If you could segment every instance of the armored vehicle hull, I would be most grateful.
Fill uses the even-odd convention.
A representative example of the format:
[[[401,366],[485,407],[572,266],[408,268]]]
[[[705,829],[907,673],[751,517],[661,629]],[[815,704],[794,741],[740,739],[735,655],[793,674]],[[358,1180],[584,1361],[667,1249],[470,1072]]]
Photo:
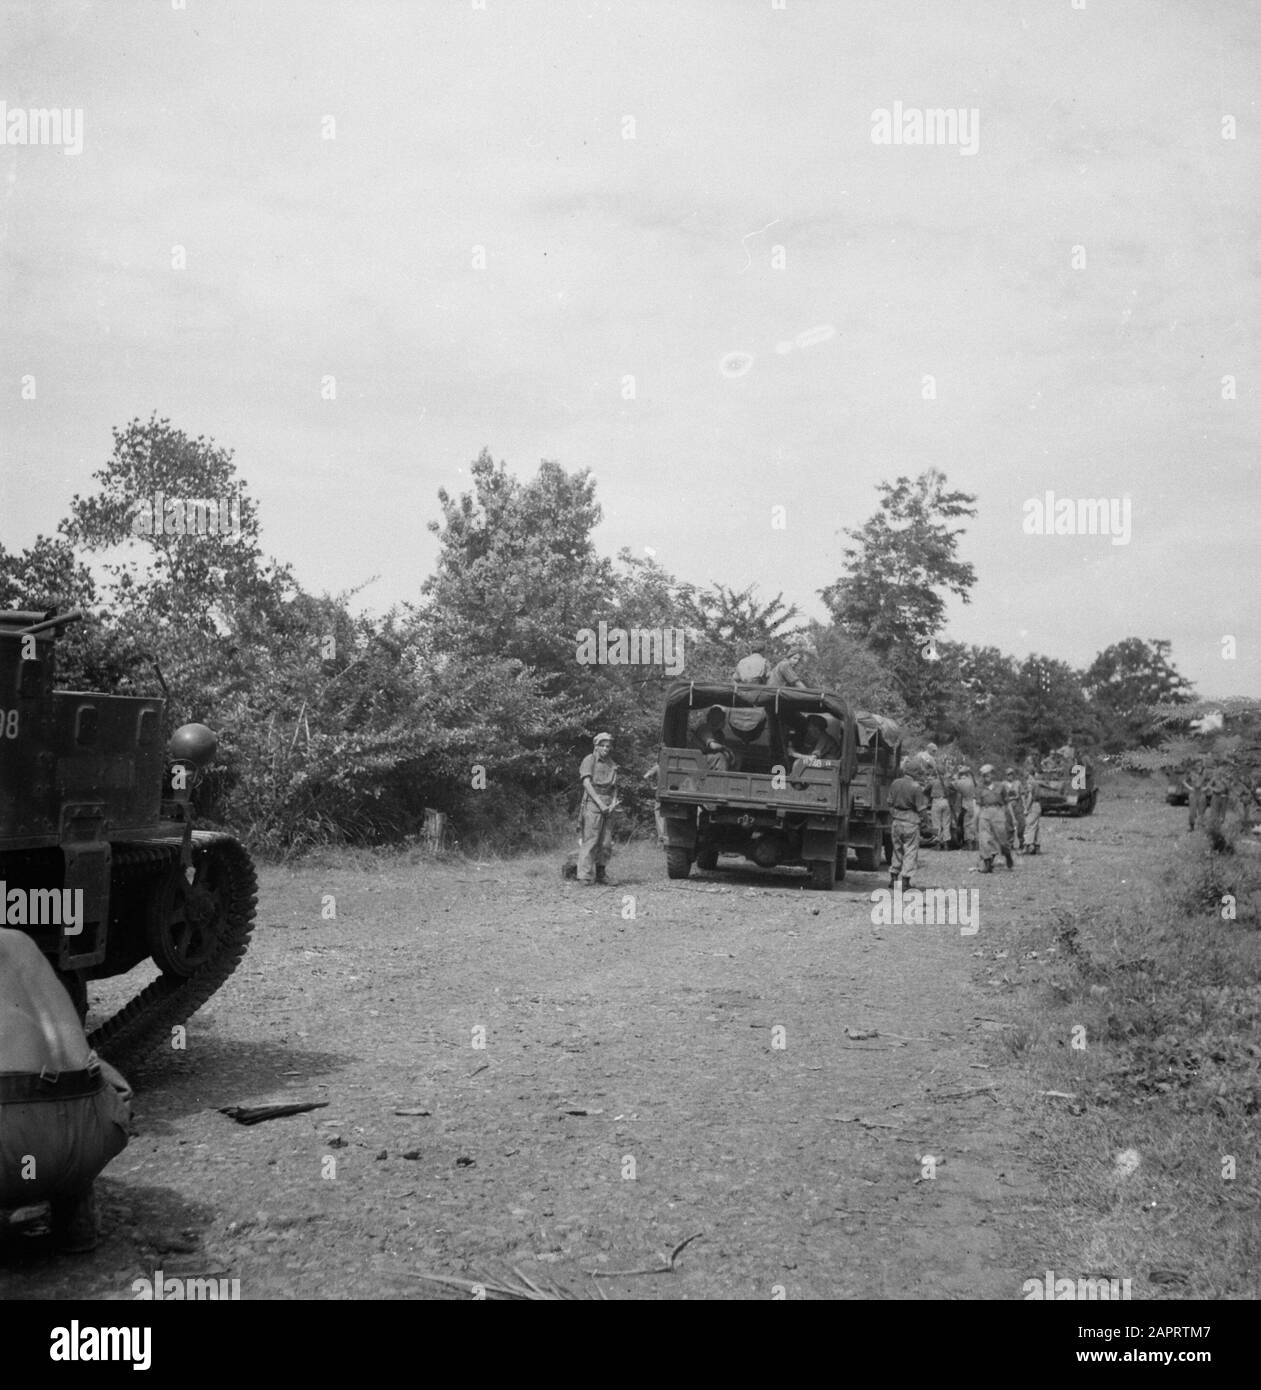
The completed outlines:
[[[79,614],[47,619],[36,613],[6,612],[0,614],[0,902],[4,925],[28,932],[53,964],[83,1017],[87,1012],[87,982],[121,974],[150,959],[161,973],[143,991],[88,1036],[93,1047],[113,1060],[133,1056],[191,1016],[232,974],[246,951],[255,913],[257,889],[255,870],[244,848],[229,835],[194,830],[190,793],[200,769],[214,757],[215,736],[198,724],[177,731],[168,754],[161,739],[167,705],[159,698],[63,691],[54,688],[56,629]]]

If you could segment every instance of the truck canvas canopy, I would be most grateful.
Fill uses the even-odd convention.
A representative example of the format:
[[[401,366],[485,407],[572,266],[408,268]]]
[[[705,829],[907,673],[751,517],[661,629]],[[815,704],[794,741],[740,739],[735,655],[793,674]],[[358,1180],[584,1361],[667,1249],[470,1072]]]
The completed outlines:
[[[894,748],[900,746],[903,737],[900,727],[888,718],[868,711],[856,710],[854,714],[857,738],[861,746],[865,748],[878,737],[881,743]]]
[[[678,681],[667,690],[663,719],[662,742],[665,747],[686,748],[691,746],[689,715],[694,711],[706,711],[716,706],[732,713],[728,717],[730,725],[759,724],[757,713],[762,713],[781,729],[812,714],[822,715],[829,720],[829,729],[842,745],[841,764],[845,780],[852,776],[856,759],[857,739],[854,712],[842,697],[832,692],[796,688],[711,682]]]

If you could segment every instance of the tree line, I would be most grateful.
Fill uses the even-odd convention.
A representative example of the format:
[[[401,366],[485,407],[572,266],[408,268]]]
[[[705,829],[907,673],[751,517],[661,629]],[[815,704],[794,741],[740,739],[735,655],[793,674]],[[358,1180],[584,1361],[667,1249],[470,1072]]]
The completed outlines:
[[[59,682],[65,689],[169,694],[171,725],[199,719],[220,733],[220,758],[197,795],[204,818],[235,829],[263,852],[286,854],[320,842],[388,843],[417,835],[427,807],[447,812],[459,837],[508,850],[550,842],[570,823],[578,762],[598,728],[617,734],[617,759],[634,775],[655,761],[666,675],[662,668],[578,660],[581,630],[670,630],[683,634],[684,679],[724,679],[755,643],[775,653],[802,634],[814,644],[811,677],[857,705],[894,717],[916,739],[1011,761],[1067,743],[1100,753],[1147,747],[1161,739],[1166,710],[1194,693],[1170,663],[1167,643],[1131,637],[1109,646],[1083,671],[1047,655],[1017,659],[994,647],[950,642],[943,629],[946,598],[969,600],[976,573],[956,553],[977,498],[952,489],[938,470],[880,485],[874,515],[848,534],[843,573],[821,593],[830,621],[809,621],[780,594],[679,580],[651,557],[598,554],[591,535],[603,516],[591,472],[544,460],[532,477],[520,479],[483,449],[460,496],[438,491],[438,562],[416,597],[378,616],[352,612],[355,592],[317,595],[304,588],[289,565],[262,553],[258,511],[228,449],[155,416],[114,430],[114,449],[87,496],[74,496],[56,531],[20,553],[0,549],[0,607],[86,609],[91,621],[67,629],[59,644]],[[198,528],[177,510],[163,526],[163,499],[231,499],[231,526]]]

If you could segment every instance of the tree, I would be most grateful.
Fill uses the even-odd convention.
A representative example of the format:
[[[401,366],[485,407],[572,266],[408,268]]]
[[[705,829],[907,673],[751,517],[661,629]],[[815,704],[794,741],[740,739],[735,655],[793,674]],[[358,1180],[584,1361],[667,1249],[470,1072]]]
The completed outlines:
[[[203,436],[195,439],[155,415],[113,431],[114,451],[104,467],[93,474],[98,490],[85,498],[75,494],[59,532],[80,551],[100,556],[113,628],[134,677],[148,676],[149,657],[159,655],[176,711],[194,717],[194,707],[208,708],[222,682],[248,682],[260,655],[257,648],[285,625],[285,605],[299,592],[289,567],[266,560],[260,550],[258,515],[228,451]]]
[[[688,622],[695,632],[688,664],[688,676],[699,679],[729,679],[735,664],[757,644],[770,659],[774,652],[785,647],[790,638],[803,631],[800,610],[794,605],[785,605],[782,592],[765,602],[758,601],[755,584],[738,591],[719,583],[691,594],[684,608]]]
[[[58,636],[58,680],[64,689],[110,692],[130,673],[132,662],[113,630],[94,621],[98,595],[90,570],[79,560],[68,540],[38,535],[33,546],[21,553],[7,552],[0,544],[0,609],[66,612],[82,608],[88,620],[60,628]]]
[[[1065,663],[1033,654],[1021,665],[1015,699],[1013,723],[1017,754],[1043,753],[1069,742],[1081,751],[1098,745],[1102,732],[1096,713],[1084,695],[1082,675]]]
[[[1156,706],[1185,703],[1193,697],[1192,683],[1179,674],[1167,657],[1171,646],[1168,641],[1130,637],[1101,651],[1085,673],[1084,688],[1098,708],[1105,727],[1106,744],[1110,751],[1153,744],[1161,735],[1152,711]]]
[[[878,485],[881,507],[861,528],[845,531],[856,544],[845,549],[846,573],[820,592],[837,624],[889,663],[911,707],[917,709],[931,676],[924,671],[924,658],[942,627],[946,594],[954,594],[967,603],[976,576],[972,565],[957,559],[958,540],[964,530],[949,523],[975,515],[975,495],[948,490],[946,476],[932,468],[912,480],[904,476]]]
[[[573,677],[578,632],[606,617],[616,599],[612,565],[596,553],[590,534],[602,517],[589,469],[569,474],[557,463],[543,460],[533,480],[520,482],[484,448],[471,467],[472,490],[454,499],[443,488],[438,495],[444,519],[427,523],[440,540],[437,570],[423,585],[424,607],[438,650],[473,656],[513,659],[548,673]]]
[[[852,706],[883,715],[905,725],[909,720],[909,711],[894,679],[879,657],[836,624],[812,624],[809,633],[817,654],[814,664],[821,684],[843,696]]]
[[[1010,758],[1014,744],[1014,719],[1020,683],[1019,667],[1015,659],[992,646],[981,647],[939,640],[932,645],[934,654],[925,673],[920,711],[926,727],[939,743],[956,742],[973,754]]]

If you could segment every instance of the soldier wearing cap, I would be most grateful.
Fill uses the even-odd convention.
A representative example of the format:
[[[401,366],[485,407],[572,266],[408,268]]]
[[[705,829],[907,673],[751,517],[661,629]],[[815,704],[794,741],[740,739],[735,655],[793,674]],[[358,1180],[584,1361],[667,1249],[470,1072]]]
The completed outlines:
[[[610,817],[616,803],[617,766],[611,757],[612,735],[603,731],[593,739],[593,752],[584,758],[580,767],[580,781],[582,786],[577,873],[577,880],[588,883],[606,883],[606,867],[612,854]]]
[[[980,768],[981,784],[977,791],[978,850],[982,872],[992,873],[994,857],[1001,851],[1008,868],[1013,870],[1014,866],[1007,830],[1006,795],[1002,783],[995,782],[993,765],[985,764]]]

